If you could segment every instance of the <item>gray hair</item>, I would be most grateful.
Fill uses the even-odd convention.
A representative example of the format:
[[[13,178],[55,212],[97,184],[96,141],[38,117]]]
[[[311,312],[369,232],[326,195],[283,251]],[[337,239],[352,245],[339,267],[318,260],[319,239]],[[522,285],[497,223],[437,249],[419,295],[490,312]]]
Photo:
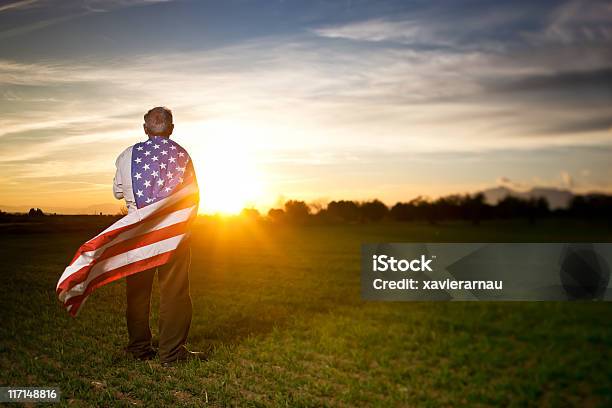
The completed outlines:
[[[145,125],[151,134],[151,135],[168,136],[171,132],[171,128],[173,123],[173,119],[171,110],[165,107],[155,107],[147,112],[144,116]]]

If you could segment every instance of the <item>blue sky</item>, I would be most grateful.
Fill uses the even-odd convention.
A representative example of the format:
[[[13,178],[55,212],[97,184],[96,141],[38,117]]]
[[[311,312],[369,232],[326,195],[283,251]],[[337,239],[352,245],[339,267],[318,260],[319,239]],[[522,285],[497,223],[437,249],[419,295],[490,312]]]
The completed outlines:
[[[452,1],[197,1],[68,1],[20,0],[0,2],[0,139],[0,180],[6,188],[0,206],[39,206],[51,209],[79,208],[112,201],[110,189],[116,156],[127,146],[141,139],[142,114],[152,106],[167,105],[175,111],[176,139],[193,153],[204,191],[204,207],[211,211],[247,203],[264,209],[287,197],[314,201],[380,198],[389,204],[415,197],[474,191],[499,184],[523,190],[535,186],[565,187],[577,191],[611,191],[612,115],[612,5],[602,1],[514,2]]]

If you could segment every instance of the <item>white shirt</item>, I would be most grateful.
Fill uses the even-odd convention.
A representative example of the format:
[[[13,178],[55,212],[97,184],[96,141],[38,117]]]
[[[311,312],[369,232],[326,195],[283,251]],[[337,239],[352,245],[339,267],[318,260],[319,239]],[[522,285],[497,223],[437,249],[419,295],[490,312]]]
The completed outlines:
[[[132,184],[131,168],[132,152],[133,146],[130,146],[119,155],[116,161],[116,173],[113,182],[113,192],[116,199],[125,199],[126,205],[129,213],[137,210]]]
[[[132,153],[134,145],[127,147],[116,159],[116,173],[113,182],[113,192],[116,199],[125,199],[126,205],[129,213],[131,213],[138,210],[132,185]]]

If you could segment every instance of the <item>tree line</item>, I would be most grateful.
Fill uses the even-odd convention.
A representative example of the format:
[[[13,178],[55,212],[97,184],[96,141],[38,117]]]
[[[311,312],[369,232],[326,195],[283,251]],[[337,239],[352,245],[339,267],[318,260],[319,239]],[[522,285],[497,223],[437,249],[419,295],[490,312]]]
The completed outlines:
[[[311,221],[356,223],[375,222],[386,220],[403,222],[416,221],[424,221],[434,224],[445,221],[464,220],[477,224],[484,220],[499,219],[525,219],[532,223],[539,219],[553,217],[592,220],[607,220],[612,222],[612,195],[598,194],[577,195],[573,197],[566,209],[551,209],[545,198],[523,198],[512,196],[507,196],[495,204],[487,203],[482,192],[477,194],[451,195],[438,198],[433,200],[421,197],[405,202],[398,202],[390,208],[378,199],[367,201],[336,200],[330,202],[325,206],[309,204],[299,200],[290,200],[285,202],[282,208],[273,208],[268,211],[267,218],[276,222],[285,222],[302,223]],[[242,210],[242,215],[247,218],[262,218],[262,214],[253,207]],[[24,216],[34,218],[46,215],[40,208],[33,208]],[[13,219],[16,215],[0,211],[0,220],[8,217]]]
[[[362,202],[346,200],[332,201],[325,207],[310,205],[303,201],[291,200],[285,202],[283,208],[271,208],[266,216],[274,221],[305,222],[315,220],[326,222],[346,222],[353,223],[389,220],[404,222],[413,221],[426,221],[432,224],[444,221],[465,220],[477,224],[484,220],[497,219],[510,219],[523,218],[534,224],[539,219],[550,217],[559,217],[589,219],[612,219],[612,195],[599,194],[575,195],[566,209],[551,209],[546,198],[523,198],[512,196],[507,196],[495,204],[487,203],[483,194],[453,195],[442,197],[432,200],[421,197],[405,202],[398,202],[390,208],[378,199]],[[261,217],[260,213],[255,209],[244,209],[243,215],[249,217]]]

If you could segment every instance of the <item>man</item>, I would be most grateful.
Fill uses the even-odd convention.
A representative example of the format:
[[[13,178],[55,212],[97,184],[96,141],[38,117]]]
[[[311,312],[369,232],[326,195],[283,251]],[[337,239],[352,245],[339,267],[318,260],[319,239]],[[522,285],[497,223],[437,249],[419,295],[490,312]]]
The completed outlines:
[[[192,313],[192,306],[189,290],[190,248],[188,239],[179,245],[170,261],[160,266],[136,273],[127,276],[127,308],[126,313],[129,341],[126,351],[136,359],[148,360],[154,357],[156,352],[152,345],[152,338],[149,323],[150,303],[153,280],[157,270],[160,291],[159,330],[159,356],[163,366],[171,366],[180,361],[194,358],[205,359],[204,353],[188,351],[185,346],[190,326]],[[125,199],[129,215],[166,196],[184,180],[179,177],[180,169],[185,175],[185,165],[179,167],[182,158],[191,166],[186,151],[176,143],[169,140],[174,128],[171,110],[164,107],[155,107],[145,114],[143,128],[149,140],[129,147],[120,154],[116,161],[116,173],[113,184],[114,196],[118,199]]]

